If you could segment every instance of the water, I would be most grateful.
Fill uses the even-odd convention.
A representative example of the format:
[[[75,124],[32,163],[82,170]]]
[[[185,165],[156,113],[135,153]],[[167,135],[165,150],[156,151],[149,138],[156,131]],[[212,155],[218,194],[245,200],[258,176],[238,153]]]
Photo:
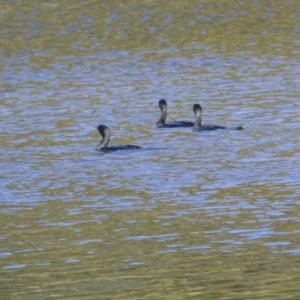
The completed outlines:
[[[0,299],[293,299],[299,299],[300,208],[299,171],[299,86],[298,2],[252,1],[197,1],[169,3],[129,0],[124,4],[114,1],[77,1],[71,4],[33,1],[29,6],[17,1],[2,3],[0,85],[1,112],[0,187]],[[191,128],[157,129],[155,124],[159,116],[158,100],[162,97],[168,101],[168,121],[183,120],[194,121],[192,105],[199,102],[203,108],[203,124],[226,125],[230,129],[210,132],[193,132]],[[94,127],[100,124],[108,125],[112,135],[110,144],[134,144],[142,146],[142,150],[101,153],[94,150],[101,137]],[[244,131],[231,130],[235,126],[244,126]]]

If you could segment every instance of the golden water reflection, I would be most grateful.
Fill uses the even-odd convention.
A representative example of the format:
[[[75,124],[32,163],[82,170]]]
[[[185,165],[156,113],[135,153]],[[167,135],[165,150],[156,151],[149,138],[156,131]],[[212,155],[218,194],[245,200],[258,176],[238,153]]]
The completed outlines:
[[[53,201],[34,206],[20,205],[18,211],[7,205],[6,212],[2,207],[1,226],[7,233],[1,240],[2,296],[8,291],[7,296],[18,300],[24,296],[29,297],[60,299],[68,295],[79,296],[88,299],[93,295],[110,298],[132,299],[142,297],[148,299],[162,296],[167,299],[180,299],[205,295],[207,299],[221,298],[225,295],[232,297],[266,297],[271,294],[281,298],[288,292],[297,289],[298,269],[297,260],[292,259],[293,247],[297,246],[298,238],[298,221],[294,216],[300,214],[282,209],[273,216],[271,210],[269,215],[254,215],[250,208],[235,207],[233,201],[223,200],[223,204],[219,201],[212,203],[211,209],[176,203],[158,203],[147,209],[120,210],[114,211],[102,208],[100,203]],[[281,219],[274,228],[272,217],[277,217],[281,213]],[[284,285],[288,279],[289,285]]]

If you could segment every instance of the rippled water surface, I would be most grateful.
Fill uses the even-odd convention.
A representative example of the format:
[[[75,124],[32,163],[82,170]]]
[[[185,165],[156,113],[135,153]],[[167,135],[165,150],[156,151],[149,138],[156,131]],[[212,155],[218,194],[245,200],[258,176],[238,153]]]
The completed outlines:
[[[0,120],[2,145],[0,149],[0,299],[300,299],[300,241],[299,108],[300,90],[299,31],[300,9],[298,1],[188,1],[122,1],[101,1],[45,2],[33,0],[30,4],[23,1],[7,1],[1,5],[0,90],[1,111]],[[160,114],[158,102],[162,97],[168,101],[168,121],[194,120],[193,103],[201,103],[203,110],[203,123],[227,126],[226,130],[195,132],[190,128],[159,129],[155,126]],[[95,126],[105,123],[111,130],[110,145],[133,144],[141,146],[140,150],[101,153],[94,150],[100,138]],[[244,131],[233,130],[237,126],[244,126]]]

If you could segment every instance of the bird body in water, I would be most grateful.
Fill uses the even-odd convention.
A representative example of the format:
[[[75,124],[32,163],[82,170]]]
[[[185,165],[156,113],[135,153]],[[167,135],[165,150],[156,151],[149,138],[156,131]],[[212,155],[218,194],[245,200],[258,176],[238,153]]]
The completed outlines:
[[[160,100],[159,101],[159,106],[161,110],[161,115],[159,119],[156,124],[157,127],[160,128],[169,128],[188,127],[193,127],[195,123],[191,122],[183,121],[179,121],[168,123],[166,123],[167,113],[167,104],[166,100],[162,99]]]
[[[226,127],[217,125],[202,125],[202,108],[200,104],[194,104],[193,109],[193,110],[195,114],[195,118],[194,131],[208,131],[222,129],[226,129]],[[241,130],[244,128],[240,126],[241,127],[234,128],[237,130]]]
[[[96,150],[101,151],[108,151],[106,152],[112,151],[123,150],[140,149],[140,147],[139,146],[131,145],[124,145],[112,146],[108,147],[109,142],[110,138],[110,133],[109,128],[105,125],[98,125],[97,128],[102,137],[102,139],[96,148]]]

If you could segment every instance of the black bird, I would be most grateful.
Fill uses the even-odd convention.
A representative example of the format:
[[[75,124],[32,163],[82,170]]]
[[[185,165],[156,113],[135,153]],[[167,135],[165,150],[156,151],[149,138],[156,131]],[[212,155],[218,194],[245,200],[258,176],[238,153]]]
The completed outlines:
[[[226,129],[226,127],[217,125],[202,125],[202,108],[200,104],[194,104],[193,106],[193,110],[195,114],[195,118],[194,131],[205,131],[221,129]],[[240,126],[241,127],[233,128],[237,130],[241,130],[244,128]]]
[[[193,127],[195,123],[191,122],[183,121],[179,121],[168,123],[166,125],[167,111],[167,104],[166,100],[162,99],[160,100],[159,101],[159,106],[161,110],[161,115],[159,119],[156,124],[157,127],[160,128],[168,128],[189,127]]]
[[[101,151],[112,151],[123,150],[140,149],[140,147],[139,146],[131,145],[124,145],[112,146],[108,147],[109,142],[110,138],[110,133],[109,128],[105,125],[98,125],[97,128],[102,137],[102,139],[96,148],[96,150]]]

